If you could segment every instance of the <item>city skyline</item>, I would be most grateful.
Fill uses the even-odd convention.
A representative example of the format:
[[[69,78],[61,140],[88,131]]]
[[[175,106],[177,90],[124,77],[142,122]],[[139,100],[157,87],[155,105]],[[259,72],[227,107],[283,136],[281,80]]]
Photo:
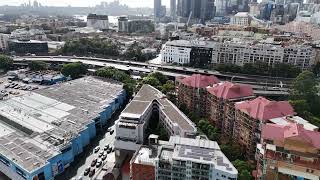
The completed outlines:
[[[38,2],[42,4],[44,6],[66,6],[85,7],[92,7],[101,3],[102,2],[107,2],[109,3],[115,1],[113,0],[103,0],[105,1],[97,0],[93,0],[89,1],[85,0],[38,0]],[[153,6],[153,1],[149,0],[119,0],[120,4],[125,4],[129,6],[130,7],[148,7],[152,8]],[[25,3],[29,4],[29,0],[3,0],[0,2],[0,6],[7,5],[16,6]],[[166,5],[168,9],[170,6],[170,0],[162,0],[162,4]],[[31,4],[33,4],[33,0],[31,0]]]

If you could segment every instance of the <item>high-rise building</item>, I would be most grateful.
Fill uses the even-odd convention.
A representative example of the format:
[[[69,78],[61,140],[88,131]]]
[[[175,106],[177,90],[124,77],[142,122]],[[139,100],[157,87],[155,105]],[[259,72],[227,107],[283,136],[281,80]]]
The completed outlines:
[[[223,16],[227,15],[228,1],[229,0],[216,0],[215,4],[216,8],[216,14],[214,15],[219,16]]]
[[[177,11],[177,7],[176,0],[170,0],[170,14],[173,19],[177,18],[176,17],[177,12],[175,11]]]
[[[214,15],[214,0],[178,0],[178,8],[177,12],[179,16],[186,18],[188,18],[190,15],[191,13],[191,17],[194,19],[200,19],[204,24],[204,21],[212,19]]]
[[[160,18],[161,16],[161,0],[154,0],[154,17],[156,18]]]
[[[129,30],[129,24],[128,20],[129,21],[127,17],[125,16],[120,16],[118,19],[118,32],[128,32]]]

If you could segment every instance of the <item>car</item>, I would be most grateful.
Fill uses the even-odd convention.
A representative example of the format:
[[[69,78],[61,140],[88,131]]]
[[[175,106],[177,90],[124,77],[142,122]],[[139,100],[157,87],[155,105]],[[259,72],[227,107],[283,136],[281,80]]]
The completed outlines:
[[[107,157],[107,155],[104,155],[100,158],[104,161]]]
[[[100,157],[97,161],[96,166],[97,168],[101,166],[102,164],[102,159]]]
[[[112,148],[109,148],[107,151],[108,154],[112,152]]]
[[[89,172],[89,177],[92,177],[95,173],[95,169],[94,168],[90,170],[92,171]]]
[[[6,84],[5,83],[4,88],[8,88],[10,85],[11,84]]]
[[[15,89],[19,89],[20,87],[20,85],[18,85],[13,88]]]
[[[114,132],[113,128],[110,132],[110,134],[113,134]]]
[[[94,167],[96,165],[97,161],[97,159],[93,159],[91,165],[91,167]]]
[[[94,153],[97,153],[100,149],[99,145],[98,148],[97,146],[94,150]]]
[[[104,146],[104,151],[107,151],[109,148],[109,144]]]
[[[83,177],[81,176],[79,176],[77,180],[83,180]]]
[[[108,132],[110,132],[112,128],[108,128],[107,131]]]
[[[101,151],[98,156],[100,159],[102,157],[103,153],[103,151]]]
[[[86,168],[84,172],[84,176],[87,176],[91,170],[91,167],[87,167],[89,168]]]
[[[103,156],[107,156],[107,154],[108,154],[105,150],[102,155]]]

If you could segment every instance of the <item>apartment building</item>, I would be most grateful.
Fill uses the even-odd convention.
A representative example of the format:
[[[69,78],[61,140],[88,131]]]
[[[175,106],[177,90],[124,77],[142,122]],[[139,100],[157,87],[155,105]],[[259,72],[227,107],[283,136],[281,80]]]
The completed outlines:
[[[258,98],[251,100],[244,101],[235,103],[235,118],[236,118],[234,126],[234,141],[239,143],[243,150],[246,154],[249,159],[254,159],[254,156],[256,148],[256,144],[260,142],[261,134],[261,129],[262,125],[268,123],[271,119],[278,118],[286,116],[293,116],[295,113],[291,105],[286,101],[271,101],[262,97],[258,97]]]
[[[234,15],[231,19],[231,20],[230,24],[243,26],[247,26],[250,25],[250,18],[248,14],[248,12],[238,12],[238,13]]]
[[[307,130],[303,125],[295,123],[291,123],[287,125],[268,124],[262,125],[261,142],[262,143],[257,145],[257,152],[256,156],[257,160],[257,179],[263,179],[270,180],[279,179],[283,180],[296,179],[303,179],[318,180],[320,176],[320,154],[319,156],[320,148],[320,132]]]
[[[0,34],[0,51],[4,51],[4,50],[8,49],[8,45],[9,35],[5,34]]]
[[[169,64],[174,63],[182,65],[188,65],[196,67],[208,67],[220,64],[235,64],[241,66],[247,63],[264,62],[271,66],[278,63],[284,63],[291,64],[303,70],[308,69],[315,63],[315,51],[310,45],[300,45],[296,44],[290,45],[282,45],[279,43],[261,42],[229,41],[221,42],[201,41],[174,40],[176,41],[168,41],[163,47],[161,51],[161,62]]]
[[[215,44],[214,42],[204,41],[196,41],[180,40],[177,40],[173,41],[168,41],[163,47],[161,53],[161,61],[164,63],[174,63],[182,65],[187,64],[189,64],[195,66],[202,66],[211,64],[212,58],[212,48]]]
[[[177,92],[178,97],[177,98],[177,102],[179,106],[183,104],[185,104],[190,111],[194,112],[198,115],[202,116],[206,116],[207,112],[206,110],[207,108],[207,101],[206,101],[208,93],[206,87],[211,86],[220,82],[218,78],[214,76],[209,76],[198,74],[193,74],[192,76],[184,78],[177,78],[176,80]]]
[[[116,157],[121,159],[126,156],[121,153],[127,154],[127,152],[130,153],[137,151],[142,144],[146,142],[148,134],[146,130],[148,129],[150,122],[149,123],[150,118],[153,113],[159,113],[159,121],[166,131],[168,135],[178,135],[182,137],[193,137],[196,135],[197,131],[195,124],[185,115],[170,101],[165,97],[165,95],[155,88],[149,85],[143,85],[139,91],[134,98],[127,106],[122,112],[119,118],[116,122],[116,127],[115,148],[118,155]]]
[[[214,87],[207,88],[208,95],[207,100],[208,107],[207,108],[207,113],[209,116],[209,121],[222,131],[222,135],[226,137],[232,137],[233,133],[234,126],[235,120],[235,110],[234,106],[235,102],[243,101],[254,98],[253,90],[251,86],[247,85],[234,84],[230,82],[222,82],[224,83],[219,83],[213,86]]]
[[[220,149],[219,145],[214,141],[196,138],[196,139],[185,138],[177,136],[171,136],[169,141],[164,141],[152,140],[154,143],[149,144],[149,146],[143,146],[136,152],[131,161],[131,170],[130,177],[134,179],[140,175],[140,179],[149,179],[153,178],[157,180],[161,180],[165,179],[169,180],[182,179],[199,179],[214,180],[219,179],[224,180],[236,180],[238,173],[236,169],[227,158]],[[140,171],[136,171],[138,167]]]
[[[284,50],[281,46],[277,45],[263,44],[250,44],[242,42],[226,42],[217,46],[213,49],[212,64],[235,64],[241,66],[247,63],[254,63],[258,61],[267,63],[270,65],[283,62],[284,54]]]

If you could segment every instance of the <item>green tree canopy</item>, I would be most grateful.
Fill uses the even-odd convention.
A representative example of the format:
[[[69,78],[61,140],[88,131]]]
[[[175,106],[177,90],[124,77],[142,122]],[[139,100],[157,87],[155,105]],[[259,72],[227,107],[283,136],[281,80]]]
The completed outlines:
[[[11,58],[8,56],[4,55],[0,55],[0,69],[4,70],[5,71],[9,70],[12,66],[13,65],[13,61],[12,58]]]
[[[62,74],[66,76],[70,76],[73,79],[81,77],[81,76],[86,74],[87,72],[87,66],[80,62],[74,62],[76,63],[72,63],[63,65],[61,72]]]
[[[157,87],[161,85],[160,81],[155,77],[151,76],[146,76],[148,77],[144,77],[142,81],[143,84],[148,84],[154,87]]]
[[[136,81],[131,78],[130,75],[129,75],[124,72],[119,70],[112,67],[107,67],[105,68],[101,68],[96,71],[96,75],[101,77],[108,78],[122,82],[124,85],[123,89],[124,87],[125,91],[126,89],[127,95],[131,96],[134,92],[136,87]]]
[[[161,89],[164,94],[169,94],[174,93],[175,89],[175,85],[174,82],[170,81],[167,81],[166,83],[162,85]]]
[[[28,63],[28,66],[30,70],[35,71],[46,70],[48,66],[47,65],[45,62],[39,61],[30,61],[32,62]]]
[[[241,180],[250,180],[254,178],[251,176],[251,172],[253,169],[253,167],[248,163],[244,161],[240,160],[236,160],[232,162],[232,163],[238,171],[238,179]]]
[[[148,77],[153,77],[157,79],[158,79],[161,84],[165,84],[168,80],[167,76],[166,76],[163,74],[159,72],[155,72],[150,74],[149,73]]]
[[[315,76],[314,73],[313,73],[309,71],[305,71],[301,73],[300,73],[296,79],[294,80],[292,89],[291,94],[292,98],[295,99],[306,99],[307,101],[310,100],[316,96],[318,92],[317,87],[317,81]]]

